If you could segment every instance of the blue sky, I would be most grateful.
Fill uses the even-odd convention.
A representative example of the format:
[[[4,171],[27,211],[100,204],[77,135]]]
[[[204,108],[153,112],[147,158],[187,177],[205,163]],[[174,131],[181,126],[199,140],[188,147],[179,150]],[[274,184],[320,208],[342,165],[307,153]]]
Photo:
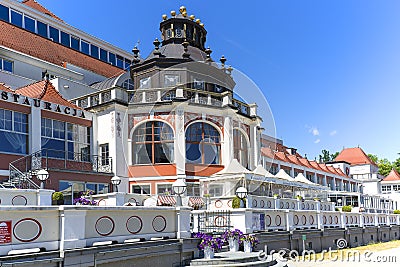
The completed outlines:
[[[346,147],[360,146],[367,152],[394,160],[400,151],[400,92],[399,88],[400,80],[400,1],[337,0],[269,1],[185,0],[181,1],[169,0],[138,1],[122,0],[106,1],[84,0],[37,0],[71,25],[129,51],[139,39],[142,54],[147,56],[153,47],[152,42],[159,34],[159,24],[162,14],[168,14],[172,10],[178,11],[181,5],[186,5],[189,14],[193,14],[202,20],[208,33],[207,44],[213,51],[212,56],[216,61],[222,54],[228,59],[227,63],[250,77],[263,92],[271,108],[275,120],[277,137],[283,139],[286,145],[298,148],[301,154],[314,159],[323,148],[334,152]]]

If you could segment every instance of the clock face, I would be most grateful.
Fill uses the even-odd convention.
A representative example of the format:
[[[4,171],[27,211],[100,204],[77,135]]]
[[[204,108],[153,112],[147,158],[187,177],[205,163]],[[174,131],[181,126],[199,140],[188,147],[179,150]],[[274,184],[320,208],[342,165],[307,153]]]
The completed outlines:
[[[181,38],[183,36],[182,31],[182,29],[180,28],[176,28],[175,33],[175,34],[177,38]]]

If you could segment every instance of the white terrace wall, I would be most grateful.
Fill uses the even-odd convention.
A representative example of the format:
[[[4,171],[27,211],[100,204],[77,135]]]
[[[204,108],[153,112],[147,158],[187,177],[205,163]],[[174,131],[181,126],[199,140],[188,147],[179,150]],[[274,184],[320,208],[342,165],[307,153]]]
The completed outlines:
[[[3,206],[52,206],[52,200],[51,196],[54,191],[52,190],[40,189],[34,190],[36,189],[12,189],[0,188],[0,205]]]
[[[190,208],[182,207],[178,208],[162,207],[95,207],[91,206],[29,207],[0,207],[0,256],[6,255],[12,250],[35,248],[44,248],[48,250],[58,250],[62,252],[67,249],[81,248],[92,246],[94,242],[111,241],[119,243],[127,242],[132,239],[142,238],[146,239],[166,237],[174,238],[178,237],[182,238],[190,237]]]

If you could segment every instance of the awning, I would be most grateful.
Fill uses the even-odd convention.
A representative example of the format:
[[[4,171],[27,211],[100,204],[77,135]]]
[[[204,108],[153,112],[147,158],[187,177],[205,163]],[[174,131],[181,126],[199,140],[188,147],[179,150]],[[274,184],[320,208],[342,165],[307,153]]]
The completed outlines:
[[[189,197],[189,200],[188,205],[191,207],[201,207],[206,204],[205,203],[202,197]]]
[[[174,196],[166,195],[159,195],[157,201],[157,205],[160,206],[174,206],[176,204],[176,200]]]

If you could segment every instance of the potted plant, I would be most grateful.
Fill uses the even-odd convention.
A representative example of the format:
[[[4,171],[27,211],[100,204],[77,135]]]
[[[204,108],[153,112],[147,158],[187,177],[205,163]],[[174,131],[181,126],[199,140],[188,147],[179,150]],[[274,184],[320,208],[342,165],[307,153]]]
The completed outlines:
[[[232,200],[232,208],[240,208],[241,200],[239,197],[235,196]],[[242,200],[245,207],[246,207],[246,199],[244,199]]]
[[[230,251],[233,252],[237,252],[239,249],[239,241],[241,237],[244,234],[238,229],[234,229],[233,231],[229,230],[225,231],[225,233],[221,236],[223,240],[228,241]]]
[[[278,199],[279,198],[279,194],[273,194],[274,199]]]
[[[55,205],[63,205],[64,203],[64,197],[62,192],[54,192],[52,195],[52,204]]]
[[[93,206],[97,205],[97,203],[96,201],[91,199],[91,195],[92,195],[95,193],[91,190],[87,190],[79,193],[79,197],[74,199],[73,202],[74,205],[89,205]]]
[[[192,236],[195,238],[200,238],[201,240],[199,244],[198,245],[198,249],[204,251],[204,258],[207,259],[213,259],[214,257],[214,253],[222,248],[223,240],[220,238],[216,237],[216,238],[211,235],[210,235],[203,233],[197,233]]]
[[[320,201],[320,198],[316,197],[315,196],[314,201]]]
[[[298,201],[302,201],[303,197],[301,195],[297,195],[296,197]]]
[[[242,235],[242,238],[241,236],[240,240],[243,244],[244,250],[244,252],[248,252],[249,253],[253,251],[253,250],[259,242],[256,236],[254,235],[248,234],[244,234],[246,235]]]

